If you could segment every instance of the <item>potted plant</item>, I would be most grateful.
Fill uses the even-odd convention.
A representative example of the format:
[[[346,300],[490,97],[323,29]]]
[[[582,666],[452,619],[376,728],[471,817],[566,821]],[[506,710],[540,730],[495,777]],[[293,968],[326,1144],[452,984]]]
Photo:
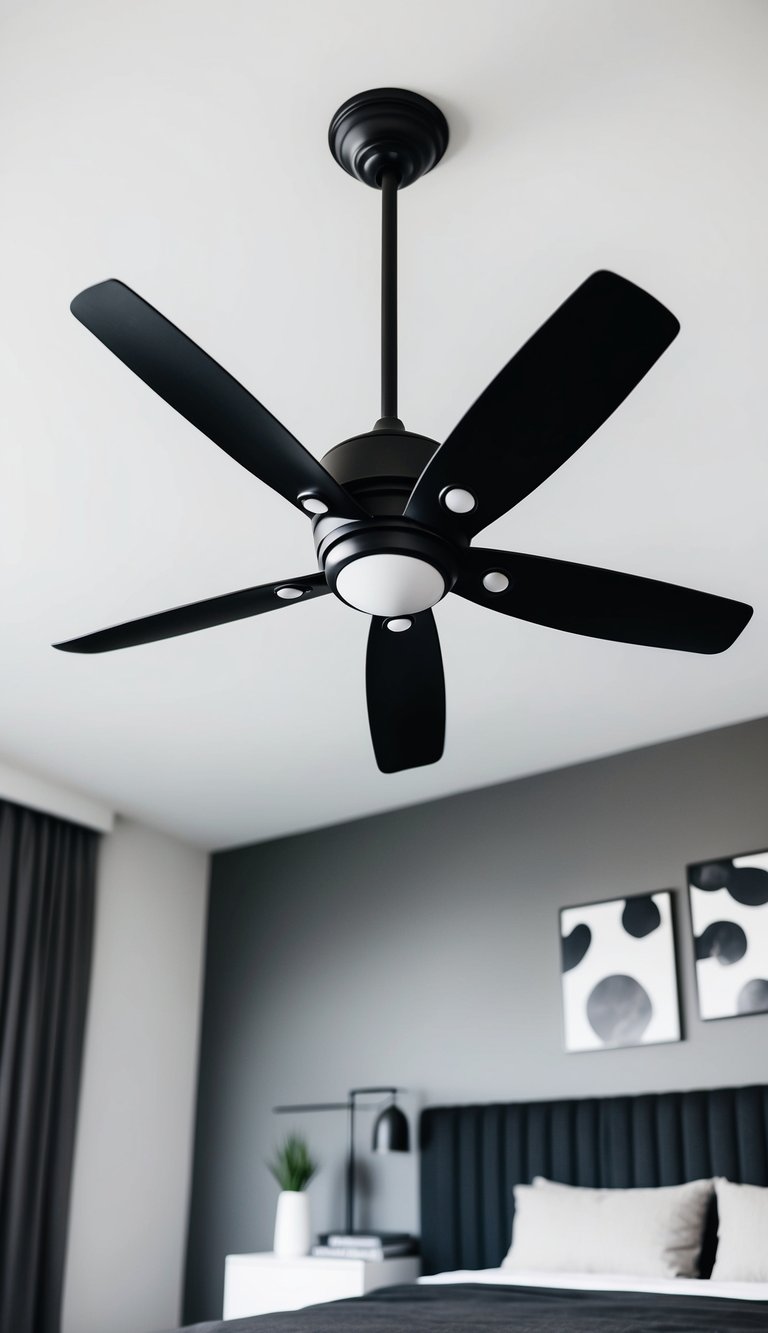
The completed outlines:
[[[307,1186],[317,1171],[317,1164],[310,1155],[306,1141],[298,1135],[289,1135],[276,1153],[268,1168],[282,1189],[278,1198],[274,1238],[274,1252],[278,1257],[292,1258],[309,1254],[311,1240],[308,1196],[305,1192]]]

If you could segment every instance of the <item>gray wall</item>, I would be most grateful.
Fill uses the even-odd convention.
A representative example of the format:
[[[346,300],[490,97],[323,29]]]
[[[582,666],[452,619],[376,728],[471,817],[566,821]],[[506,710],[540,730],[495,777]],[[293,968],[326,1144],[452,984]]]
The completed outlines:
[[[768,847],[768,720],[762,720],[317,832],[220,854],[213,860],[196,1148],[188,1259],[186,1318],[220,1315],[224,1254],[270,1247],[276,1192],[263,1160],[288,1127],[304,1130],[323,1165],[311,1189],[315,1228],[339,1224],[344,1117],[314,1116],[288,1123],[269,1114],[274,1102],[337,1099],[351,1086],[393,1081],[415,1091],[406,1108],[430,1102],[573,1096],[768,1081],[768,1015],[704,1024],[697,1020],[691,944],[684,890],[686,862]],[[561,905],[675,887],[686,1041],[682,1044],[575,1055],[562,1053],[557,912]],[[416,1157],[370,1159],[364,1164],[369,1186],[360,1221],[417,1229]]]

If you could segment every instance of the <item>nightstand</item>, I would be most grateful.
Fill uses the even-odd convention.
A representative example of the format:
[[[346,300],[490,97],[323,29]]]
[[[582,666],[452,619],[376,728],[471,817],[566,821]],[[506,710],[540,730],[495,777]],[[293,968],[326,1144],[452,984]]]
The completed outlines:
[[[336,1259],[309,1256],[295,1259],[281,1259],[271,1253],[232,1254],[226,1256],[223,1319],[231,1319],[297,1309],[310,1305],[361,1295],[380,1287],[415,1281],[421,1269],[419,1256],[391,1258],[378,1261],[342,1258]]]

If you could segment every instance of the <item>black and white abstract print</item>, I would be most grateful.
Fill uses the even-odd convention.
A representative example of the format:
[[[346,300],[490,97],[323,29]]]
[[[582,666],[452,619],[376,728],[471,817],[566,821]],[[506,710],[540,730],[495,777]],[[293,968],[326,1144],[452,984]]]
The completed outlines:
[[[561,910],[562,979],[566,1051],[581,1051],[679,1041],[681,1033],[670,891],[662,891],[651,894],[613,900]]]
[[[706,1020],[768,1012],[768,852],[759,852],[688,866],[688,879],[695,948],[697,983],[700,1016]]]

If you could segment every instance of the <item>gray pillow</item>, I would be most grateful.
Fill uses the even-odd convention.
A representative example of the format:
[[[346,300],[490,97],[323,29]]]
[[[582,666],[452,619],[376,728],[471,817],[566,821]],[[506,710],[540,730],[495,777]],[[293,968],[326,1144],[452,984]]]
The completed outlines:
[[[768,1281],[768,1188],[733,1183],[718,1177],[715,1181],[718,1212],[718,1243],[712,1279],[724,1281]]]
[[[703,1180],[672,1187],[629,1189],[594,1189],[568,1186],[537,1178],[532,1186],[519,1185],[514,1188],[515,1214],[512,1245],[501,1267],[515,1271],[547,1271],[627,1274],[663,1277],[696,1277],[708,1205],[713,1194],[713,1181]]]

